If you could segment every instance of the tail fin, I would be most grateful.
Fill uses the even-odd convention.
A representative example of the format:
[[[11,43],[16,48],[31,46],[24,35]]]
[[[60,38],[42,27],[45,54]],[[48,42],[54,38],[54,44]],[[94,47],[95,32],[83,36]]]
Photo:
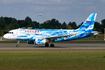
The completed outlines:
[[[90,15],[80,27],[79,29],[78,27],[78,30],[85,31],[89,31],[89,32],[93,31],[94,26],[97,14],[98,13],[94,13],[90,14]]]

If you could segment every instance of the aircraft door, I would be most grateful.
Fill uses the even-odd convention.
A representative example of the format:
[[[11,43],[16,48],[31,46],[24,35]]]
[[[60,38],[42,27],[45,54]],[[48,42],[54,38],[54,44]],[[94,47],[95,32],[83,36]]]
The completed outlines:
[[[21,29],[18,29],[17,31],[17,35],[18,37],[21,36]]]

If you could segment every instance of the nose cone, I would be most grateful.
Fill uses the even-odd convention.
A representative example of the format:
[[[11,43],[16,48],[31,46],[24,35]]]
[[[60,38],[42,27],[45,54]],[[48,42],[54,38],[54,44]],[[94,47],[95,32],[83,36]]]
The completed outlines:
[[[3,38],[7,39],[7,37],[8,36],[4,35]]]

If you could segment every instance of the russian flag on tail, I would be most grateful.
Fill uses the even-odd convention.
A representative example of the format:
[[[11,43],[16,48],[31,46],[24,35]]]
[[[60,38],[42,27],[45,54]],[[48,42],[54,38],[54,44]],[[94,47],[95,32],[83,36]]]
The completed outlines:
[[[90,21],[86,21],[86,23],[90,23]]]
[[[78,27],[78,30],[87,31],[92,31],[94,26],[97,14],[98,13],[91,13],[87,19],[85,21],[80,27],[79,29]]]

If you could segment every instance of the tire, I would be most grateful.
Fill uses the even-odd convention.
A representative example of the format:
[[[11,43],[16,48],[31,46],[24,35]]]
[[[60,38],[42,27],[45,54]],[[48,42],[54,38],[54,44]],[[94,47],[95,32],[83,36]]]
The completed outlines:
[[[51,44],[50,47],[54,47],[54,44]]]
[[[17,47],[21,46],[17,44],[16,47]]]
[[[46,42],[45,47],[49,47],[49,44],[47,43]]]

